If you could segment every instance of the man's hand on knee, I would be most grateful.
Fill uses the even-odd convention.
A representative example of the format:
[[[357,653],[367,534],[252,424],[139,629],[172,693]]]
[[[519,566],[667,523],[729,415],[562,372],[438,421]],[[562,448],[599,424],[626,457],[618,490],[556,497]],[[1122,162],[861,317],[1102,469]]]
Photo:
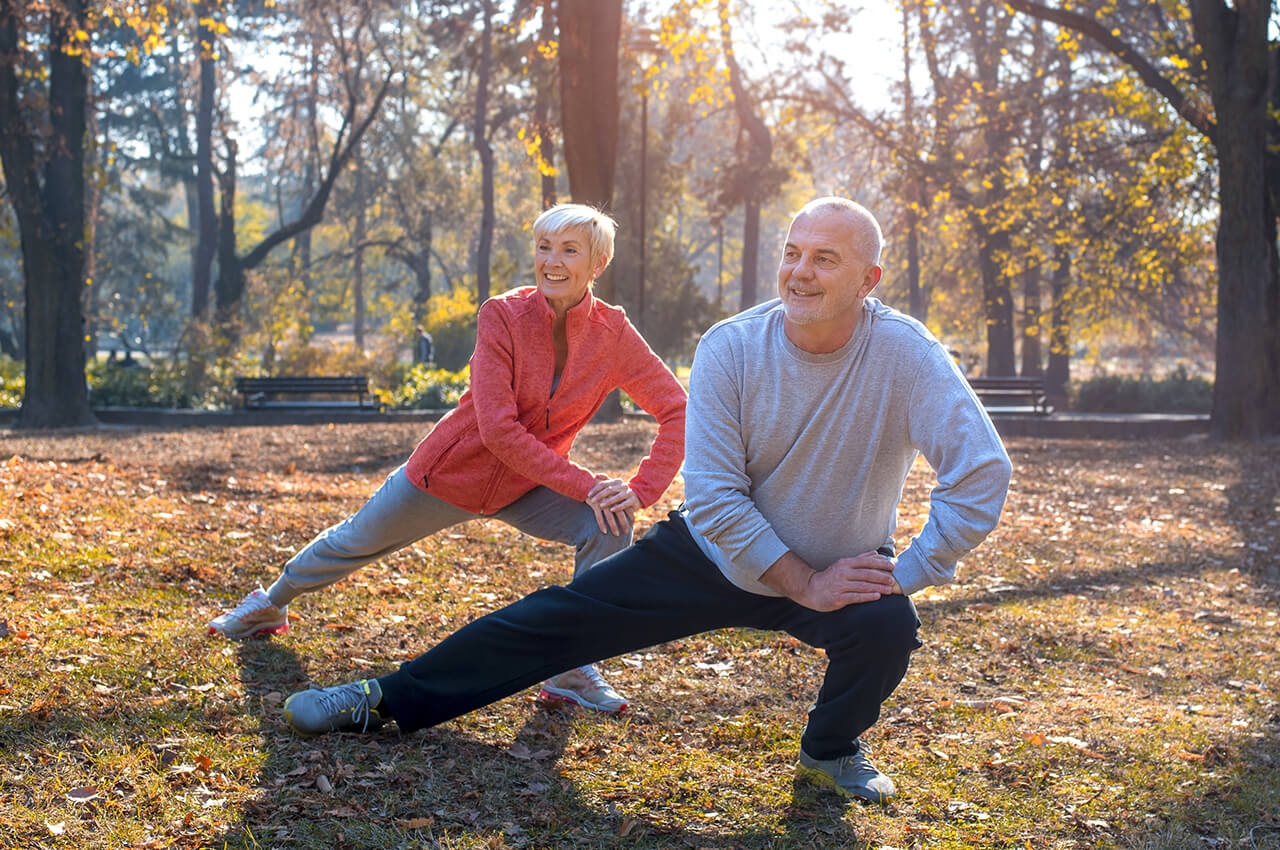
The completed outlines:
[[[840,559],[824,570],[816,571],[790,552],[774,564],[761,576],[761,581],[799,604],[816,611],[835,611],[848,605],[874,601],[901,590],[893,578],[893,562],[877,552],[868,552],[853,557]]]

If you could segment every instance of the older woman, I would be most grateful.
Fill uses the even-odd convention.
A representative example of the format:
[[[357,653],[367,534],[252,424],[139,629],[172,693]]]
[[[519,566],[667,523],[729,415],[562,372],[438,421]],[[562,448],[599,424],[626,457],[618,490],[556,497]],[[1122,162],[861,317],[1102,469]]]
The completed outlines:
[[[209,622],[209,631],[235,639],[282,633],[288,629],[287,606],[298,596],[336,582],[366,564],[441,530],[476,517],[496,517],[535,537],[575,545],[575,576],[630,544],[633,512],[658,500],[676,474],[683,457],[686,393],[626,318],[624,311],[595,298],[590,287],[611,260],[616,223],[595,208],[563,203],[543,212],[533,224],[536,286],[519,287],[488,300],[479,309],[469,389],[357,513],[322,532],[284,565],[283,572],[268,589],[256,588],[238,606]],[[614,388],[620,388],[660,423],[649,454],[627,481],[594,473],[567,458],[575,437]],[[623,711],[628,705],[591,664],[562,673],[544,683],[541,696],[611,713]]]

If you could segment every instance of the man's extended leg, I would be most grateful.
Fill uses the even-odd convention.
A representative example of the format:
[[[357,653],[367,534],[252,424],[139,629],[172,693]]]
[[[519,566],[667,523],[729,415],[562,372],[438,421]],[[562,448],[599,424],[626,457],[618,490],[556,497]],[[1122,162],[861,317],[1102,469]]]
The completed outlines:
[[[556,672],[684,636],[763,618],[761,611],[777,601],[741,591],[729,583],[693,542],[681,518],[660,522],[637,544],[595,566],[566,587],[547,587],[467,625],[429,651],[378,680],[384,703],[403,731],[435,725],[515,693]]]
[[[545,487],[538,487],[496,513],[496,517],[527,533],[539,538],[569,544],[575,548],[574,577],[579,576],[600,561],[626,548],[631,543],[632,529],[629,523],[621,535],[601,531],[591,508],[584,502],[576,500]],[[560,672],[543,682],[540,698],[562,701],[605,713],[616,714],[628,709],[628,701],[608,683],[594,665],[587,664]]]

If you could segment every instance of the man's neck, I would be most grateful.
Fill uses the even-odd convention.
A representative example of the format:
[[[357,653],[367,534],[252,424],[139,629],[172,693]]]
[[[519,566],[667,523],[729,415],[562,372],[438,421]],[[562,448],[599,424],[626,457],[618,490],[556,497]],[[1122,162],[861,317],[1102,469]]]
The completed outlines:
[[[860,311],[853,314],[851,322],[839,322],[835,321],[804,324],[798,324],[784,318],[784,331],[788,339],[801,350],[811,354],[826,354],[836,351],[849,342],[860,320]]]

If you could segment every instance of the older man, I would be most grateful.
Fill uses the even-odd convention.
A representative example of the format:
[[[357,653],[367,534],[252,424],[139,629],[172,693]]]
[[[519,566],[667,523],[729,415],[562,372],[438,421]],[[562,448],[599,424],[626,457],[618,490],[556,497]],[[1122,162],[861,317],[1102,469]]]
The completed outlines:
[[[895,794],[894,783],[873,765],[859,736],[877,721],[881,705],[904,677],[920,626],[909,593],[951,580],[958,559],[984,539],[999,519],[1010,477],[1010,463],[995,429],[942,345],[921,324],[868,297],[880,279],[881,228],[865,208],[842,198],[820,198],[805,206],[791,222],[778,273],[779,298],[714,325],[700,341],[691,376],[685,460],[686,504],[636,543],[562,587],[548,587],[470,624],[388,676],[294,694],[285,704],[286,717],[299,734],[372,729],[393,718],[404,732],[435,725],[514,693],[555,672],[695,633],[733,626],[781,630],[827,652],[829,665],[802,735],[797,775],[857,798],[882,802]],[[893,537],[903,483],[918,452],[936,471],[928,520],[902,553],[895,555]]]

